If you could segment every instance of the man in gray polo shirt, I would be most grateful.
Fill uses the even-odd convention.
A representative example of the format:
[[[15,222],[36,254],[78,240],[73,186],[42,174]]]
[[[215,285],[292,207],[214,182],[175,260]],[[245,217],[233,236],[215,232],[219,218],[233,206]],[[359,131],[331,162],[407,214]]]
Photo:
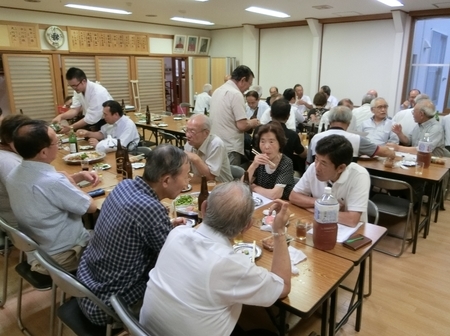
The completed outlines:
[[[352,145],[353,149],[353,157],[357,157],[361,155],[366,155],[370,157],[377,155],[383,157],[395,157],[395,152],[386,146],[378,146],[366,138],[356,134],[350,133],[346,131],[349,126],[352,119],[352,112],[347,106],[337,106],[332,108],[329,114],[330,127],[327,131],[316,134],[312,139],[308,148],[307,161],[308,165],[314,162],[315,152],[315,148],[318,141],[327,136],[334,134],[342,135],[348,139]]]
[[[92,198],[83,192],[75,184],[84,180],[97,184],[99,179],[94,172],[82,172],[69,176],[64,173],[57,172],[50,163],[56,158],[58,150],[58,139],[55,132],[42,120],[31,120],[23,123],[14,131],[13,142],[17,151],[23,158],[22,163],[12,170],[6,180],[6,184],[12,209],[19,223],[19,229],[32,238],[50,255],[67,270],[73,270],[77,268],[79,258],[90,237],[89,232],[83,227],[81,216],[86,213],[92,213],[98,210]],[[42,273],[47,273],[29,253],[28,260],[33,270]]]
[[[206,176],[208,180],[215,180],[219,182],[229,182],[233,180],[230,165],[225,146],[222,140],[215,135],[211,134],[211,122],[209,118],[202,114],[198,114],[191,117],[187,123],[186,133],[187,141],[184,148],[190,160],[193,173],[199,176]]]

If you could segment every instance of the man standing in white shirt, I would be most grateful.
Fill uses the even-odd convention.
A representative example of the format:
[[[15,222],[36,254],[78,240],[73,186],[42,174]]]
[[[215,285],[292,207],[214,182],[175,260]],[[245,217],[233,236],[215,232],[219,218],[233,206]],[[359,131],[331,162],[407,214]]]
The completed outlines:
[[[197,114],[202,113],[202,114],[206,111],[210,111],[210,106],[212,90],[212,85],[210,84],[205,84],[203,87],[203,92],[197,96],[195,103],[194,111],[193,112]]]
[[[89,81],[83,71],[78,68],[70,68],[66,74],[66,79],[70,87],[75,90],[72,100],[72,104],[69,111],[59,115],[52,120],[52,123],[59,123],[63,120],[71,119],[77,116],[79,112],[84,111],[84,117],[70,126],[75,130],[89,126],[90,126],[91,130],[97,131],[105,122],[102,118],[103,112],[102,105],[105,101],[113,99],[107,90],[99,84]],[[61,132],[66,134],[71,129],[67,126],[64,126]]]
[[[81,137],[88,137],[90,145],[95,147],[99,152],[111,152],[117,150],[117,139],[120,139],[121,145],[126,148],[130,143],[134,142],[135,146],[139,143],[140,137],[135,124],[129,117],[123,115],[123,111],[121,105],[116,101],[110,100],[103,103],[103,116],[107,124],[101,127],[100,131],[96,132],[81,130],[77,130],[77,135]]]
[[[249,89],[253,81],[254,75],[250,68],[242,64],[234,70],[230,79],[217,89],[213,93],[211,101],[210,116],[212,123],[212,127],[211,132],[221,138],[227,149],[230,164],[235,165],[240,165],[244,157],[244,132],[257,127],[260,123],[258,119],[249,120],[246,115],[244,98],[243,93]]]
[[[331,95],[331,90],[329,86],[325,85],[320,88],[320,92],[322,92],[326,94],[327,96],[327,102],[326,109],[330,109],[338,105],[338,101],[339,102],[337,98]]]
[[[252,217],[254,209],[254,202],[249,187],[241,182],[230,182],[216,187],[202,204],[203,222],[199,228],[190,228],[182,224],[171,231],[159,255],[155,266],[150,272],[139,321],[148,332],[153,335],[234,335],[243,304],[268,307],[279,299],[287,296],[291,287],[291,264],[285,236],[285,224],[288,219],[287,209],[289,204],[276,199],[270,210],[276,210],[277,214],[273,225],[273,240],[272,265],[270,271],[252,262],[248,255],[234,252],[231,241],[241,232],[248,230],[252,225]]]

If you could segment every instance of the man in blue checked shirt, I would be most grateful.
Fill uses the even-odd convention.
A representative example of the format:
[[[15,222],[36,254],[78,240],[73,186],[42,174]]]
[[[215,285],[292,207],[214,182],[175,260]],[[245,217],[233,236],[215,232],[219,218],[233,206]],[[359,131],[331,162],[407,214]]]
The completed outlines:
[[[143,176],[125,180],[119,183],[103,203],[101,212],[95,227],[95,234],[89,245],[83,254],[78,268],[77,277],[98,297],[110,306],[109,298],[114,294],[119,294],[125,300],[128,305],[141,305],[144,294],[149,271],[155,264],[160,250],[173,227],[184,222],[182,218],[171,221],[166,210],[159,200],[166,198],[174,199],[189,184],[189,173],[190,167],[187,155],[182,150],[170,145],[161,145],[151,152],[147,159]],[[81,298],[78,302],[82,311],[95,325],[106,325],[107,317],[105,313],[87,298]]]

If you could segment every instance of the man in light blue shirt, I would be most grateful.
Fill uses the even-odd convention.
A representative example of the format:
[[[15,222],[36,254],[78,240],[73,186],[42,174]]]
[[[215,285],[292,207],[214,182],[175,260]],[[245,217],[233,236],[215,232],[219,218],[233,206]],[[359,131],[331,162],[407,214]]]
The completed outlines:
[[[369,119],[363,121],[359,127],[357,131],[368,133],[367,138],[377,145],[384,145],[387,143],[393,143],[398,144],[399,140],[398,136],[392,131],[392,127],[393,123],[391,119],[389,119],[387,115],[388,111],[388,104],[384,98],[379,97],[371,100],[371,109],[373,116]]]

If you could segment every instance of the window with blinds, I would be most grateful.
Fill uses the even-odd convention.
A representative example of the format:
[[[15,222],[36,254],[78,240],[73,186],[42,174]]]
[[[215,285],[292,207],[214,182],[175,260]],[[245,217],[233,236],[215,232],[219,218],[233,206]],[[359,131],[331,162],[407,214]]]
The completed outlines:
[[[141,106],[149,105],[151,111],[155,111],[160,112],[165,111],[164,80],[164,58],[136,57],[136,68],[139,91]]]
[[[130,89],[130,57],[96,57],[98,68],[98,77],[101,85],[105,87],[113,98],[120,103],[124,100],[125,104],[130,105],[134,105],[131,100],[132,100]]]
[[[68,87],[65,77],[67,70],[72,67],[75,67],[83,70],[89,80],[94,82],[97,81],[98,76],[96,70],[96,62],[94,56],[62,56],[62,74],[64,82],[65,90],[65,96],[73,95],[74,91],[69,85]]]
[[[5,77],[9,94],[10,104],[12,113],[19,113],[21,108],[24,114],[34,119],[42,119],[48,121],[53,119],[57,110],[56,91],[55,87],[51,56],[47,55],[19,55],[5,54],[2,56],[5,72]]]

